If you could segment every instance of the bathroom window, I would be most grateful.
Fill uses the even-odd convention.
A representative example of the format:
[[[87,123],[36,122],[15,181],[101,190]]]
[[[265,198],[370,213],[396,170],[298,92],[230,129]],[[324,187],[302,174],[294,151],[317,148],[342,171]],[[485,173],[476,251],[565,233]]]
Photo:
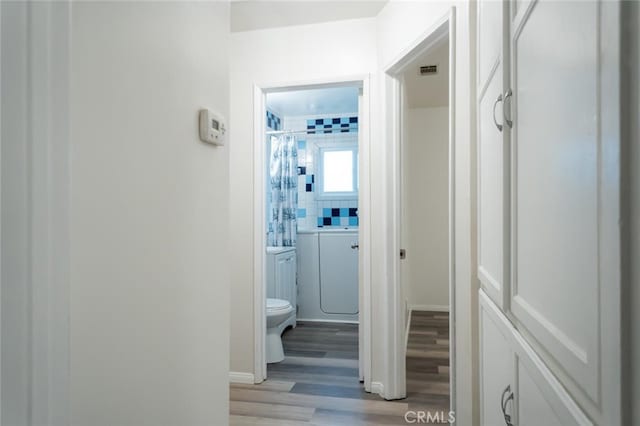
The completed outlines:
[[[320,148],[318,154],[318,181],[319,185],[317,198],[326,200],[335,199],[357,199],[358,195],[358,152],[357,145],[333,147]]]

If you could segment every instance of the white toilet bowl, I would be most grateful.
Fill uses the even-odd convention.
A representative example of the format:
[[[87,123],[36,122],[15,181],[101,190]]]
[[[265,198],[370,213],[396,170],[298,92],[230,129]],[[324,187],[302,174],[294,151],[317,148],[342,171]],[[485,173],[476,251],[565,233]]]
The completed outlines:
[[[272,299],[268,298],[266,309],[267,315],[266,352],[266,357],[267,363],[272,363],[281,362],[284,358],[284,352],[281,337],[282,330],[280,326],[290,317],[294,309],[288,301],[279,299]]]

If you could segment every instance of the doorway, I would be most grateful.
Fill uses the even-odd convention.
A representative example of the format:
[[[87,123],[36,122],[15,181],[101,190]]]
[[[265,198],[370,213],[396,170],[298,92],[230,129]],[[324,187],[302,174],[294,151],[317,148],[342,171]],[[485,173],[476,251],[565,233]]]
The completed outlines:
[[[254,263],[256,272],[254,284],[255,340],[255,382],[266,380],[269,371],[278,371],[277,362],[268,370],[268,360],[284,359],[284,353],[274,358],[272,354],[274,335],[283,332],[286,352],[288,334],[293,346],[300,345],[302,330],[321,335],[329,329],[338,334],[346,332],[356,338],[355,344],[357,381],[362,382],[365,390],[370,391],[371,352],[370,325],[371,296],[369,272],[370,259],[369,240],[369,77],[358,79],[317,81],[304,84],[254,87],[254,119],[256,124],[254,138],[254,186],[265,190],[255,192],[254,231],[255,244]],[[270,174],[273,147],[286,142],[291,155],[303,154],[305,158],[294,161],[298,188],[294,190],[296,203],[287,206],[288,211],[272,205],[273,197],[281,200],[281,193],[274,194]],[[268,329],[267,306],[268,299],[287,299],[294,310],[278,330]],[[355,111],[324,111],[321,99],[313,96],[332,91],[338,94],[355,93]],[[353,263],[339,269],[354,269],[353,273],[334,276],[335,268],[322,268],[320,259],[334,257],[337,249],[344,250],[343,258],[352,257]],[[292,280],[296,290],[274,289],[273,275],[279,272]],[[346,295],[334,294],[341,286],[335,287],[335,278],[355,280],[353,291]],[[294,208],[298,226],[286,224],[285,238],[275,235],[284,229],[278,221],[285,216],[290,219]],[[354,166],[337,176],[328,176],[336,167],[347,161]],[[277,257],[293,259],[296,265],[291,275],[292,266],[278,261]],[[322,272],[329,278],[326,286],[322,286]],[[292,241],[290,230],[296,231]],[[331,161],[332,167],[322,167]],[[353,358],[352,348],[347,356]],[[310,258],[317,259],[309,266]],[[288,280],[276,280],[284,284]]]
[[[404,337],[403,341],[393,340],[398,360],[394,364],[395,375],[404,377],[406,381],[400,381],[394,394],[411,398],[414,393],[425,393],[424,389],[437,389],[438,408],[455,411],[455,320],[454,257],[454,163],[455,59],[455,11],[452,9],[431,28],[398,60],[386,69],[388,105],[388,116],[393,117],[389,131],[395,162],[393,175],[394,181],[395,218],[393,227],[395,248],[394,275],[395,296],[394,307],[397,313],[393,332]]]

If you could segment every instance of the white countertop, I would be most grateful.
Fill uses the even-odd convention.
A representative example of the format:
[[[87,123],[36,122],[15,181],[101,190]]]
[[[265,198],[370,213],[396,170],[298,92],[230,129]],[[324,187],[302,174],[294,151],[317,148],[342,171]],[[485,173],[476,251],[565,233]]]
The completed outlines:
[[[295,251],[296,247],[278,247],[268,246],[266,249],[267,254],[277,254],[291,251]]]

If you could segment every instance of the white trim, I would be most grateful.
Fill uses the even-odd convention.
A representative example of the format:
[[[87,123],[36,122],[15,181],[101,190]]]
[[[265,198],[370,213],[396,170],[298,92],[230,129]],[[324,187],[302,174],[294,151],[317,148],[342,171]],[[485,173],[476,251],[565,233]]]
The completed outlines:
[[[413,311],[424,311],[445,312],[449,312],[451,308],[447,305],[437,305],[421,304],[417,304],[415,305],[410,305],[410,310]]]
[[[265,252],[266,238],[265,219],[266,215],[265,204],[265,184],[264,167],[266,155],[263,140],[263,132],[265,128],[266,95],[260,87],[254,85],[254,163],[253,167],[254,173],[254,269],[253,285],[254,291],[254,366],[255,383],[261,383],[266,377],[267,370],[266,363],[266,309],[265,305],[266,291],[266,256]]]
[[[384,396],[384,387],[383,383],[379,382],[371,382],[371,393],[380,394],[378,395]]]
[[[230,371],[229,374],[229,383],[248,384],[256,384],[254,374],[245,372],[238,372]]]
[[[23,232],[14,236],[23,249],[14,253],[26,266],[24,275],[2,283],[2,292],[15,290],[15,286],[21,286],[24,299],[20,301],[24,310],[17,318],[10,318],[17,333],[23,333],[18,344],[8,345],[6,340],[12,336],[1,335],[3,354],[12,353],[7,362],[15,362],[15,355],[19,353],[21,365],[9,365],[12,369],[21,370],[27,390],[7,387],[2,382],[3,392],[26,404],[20,410],[25,419],[10,418],[9,422],[26,422],[30,424],[64,425],[70,423],[69,376],[69,254],[70,126],[69,89],[70,67],[70,33],[71,7],[69,1],[13,4],[12,9],[26,19],[4,29],[9,37],[23,38],[24,43],[15,43],[15,49],[2,50],[2,59],[8,63],[20,63],[22,76],[18,81],[7,81],[11,76],[5,78],[4,84],[10,83],[16,90],[8,92],[3,89],[3,96],[10,96],[9,102],[20,106],[13,114],[12,121],[2,116],[2,122],[20,130],[19,135],[11,141],[13,147],[19,146],[21,151],[11,150],[13,158],[4,161],[19,160],[12,173],[21,175],[19,179],[5,181],[3,193],[21,192],[25,194],[24,204],[13,207],[23,215],[20,225]]]
[[[385,399],[403,398],[406,394],[405,361],[406,343],[403,347],[402,335],[406,333],[404,312],[405,308],[400,277],[399,251],[401,230],[400,225],[400,146],[402,127],[402,89],[401,74],[411,63],[425,52],[438,46],[449,36],[449,180],[449,293],[451,314],[449,319],[451,348],[450,357],[451,410],[455,411],[456,403],[455,370],[455,350],[453,346],[455,339],[455,213],[455,108],[455,46],[456,42],[455,21],[455,7],[452,7],[417,39],[398,55],[385,69],[387,114],[390,124],[384,136],[391,141],[390,168],[393,183],[386,201],[393,206],[388,226],[391,231],[389,259],[390,263],[390,281],[384,293],[387,299],[388,307],[385,320],[388,326],[383,336],[383,345],[385,349],[382,355],[385,361]]]
[[[254,275],[253,283],[254,293],[254,368],[255,382],[259,383],[266,379],[266,363],[265,348],[266,322],[264,301],[266,293],[265,249],[266,245],[266,203],[264,167],[266,163],[263,135],[265,128],[266,94],[294,89],[301,89],[361,85],[363,91],[362,111],[359,112],[359,142],[360,174],[359,212],[370,212],[371,197],[369,172],[370,138],[370,75],[360,75],[294,82],[284,82],[254,85],[254,140],[253,144],[254,154],[253,160],[254,180],[254,210],[253,221],[254,237],[253,241]],[[360,306],[359,335],[362,353],[359,357],[359,365],[363,375],[365,390],[370,391],[372,362],[371,313],[372,298],[370,269],[371,261],[370,235],[371,231],[369,214],[364,213],[359,217],[359,282]]]

